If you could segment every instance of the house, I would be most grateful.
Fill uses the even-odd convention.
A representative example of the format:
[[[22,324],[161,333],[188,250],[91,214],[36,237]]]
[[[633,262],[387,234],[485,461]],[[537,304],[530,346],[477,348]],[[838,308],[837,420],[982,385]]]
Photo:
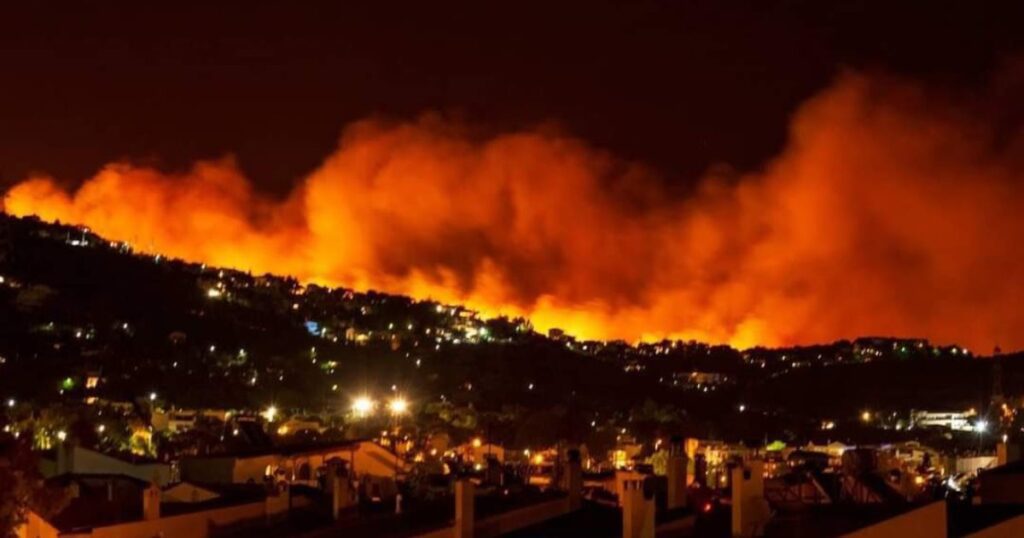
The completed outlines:
[[[182,479],[196,483],[211,484],[249,483],[258,484],[268,480],[282,482],[315,485],[319,476],[332,460],[346,463],[350,472],[356,477],[369,476],[392,478],[407,471],[407,464],[395,454],[375,443],[367,441],[352,441],[335,443],[316,443],[276,447],[268,449],[210,456],[184,458],[180,463]]]
[[[264,486],[238,486],[217,492],[203,488],[182,488],[180,484],[163,490],[159,486],[121,475],[80,475],[66,474],[48,480],[48,484],[65,488],[70,498],[68,505],[48,521],[31,512],[27,521],[15,534],[20,538],[149,538],[156,536],[167,538],[205,538],[221,529],[266,528],[284,517],[293,501],[287,488],[268,488]],[[198,494],[191,500],[180,500],[181,495],[189,496],[186,489]]]
[[[502,464],[505,460],[505,449],[501,446],[482,442],[478,439],[474,439],[470,442],[459,446],[456,451],[466,462],[476,465],[485,466],[488,459],[493,458]]]
[[[167,485],[176,479],[177,469],[171,464],[143,458],[122,459],[69,443],[64,443],[57,448],[57,460],[52,474],[58,475],[69,474],[89,475],[100,474],[121,475],[134,478],[146,483],[154,482],[161,486]]]

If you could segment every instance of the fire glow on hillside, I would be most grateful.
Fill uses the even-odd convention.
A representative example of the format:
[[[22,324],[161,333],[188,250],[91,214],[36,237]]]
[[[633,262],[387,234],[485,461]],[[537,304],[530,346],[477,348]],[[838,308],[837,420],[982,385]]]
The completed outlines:
[[[668,337],[730,343],[739,346],[807,343],[878,333],[963,343],[985,353],[995,345],[1024,348],[1024,253],[1017,244],[1024,231],[1024,198],[1021,194],[1020,132],[996,146],[994,130],[959,116],[910,85],[849,74],[801,108],[793,119],[787,148],[761,171],[742,175],[708,175],[691,195],[683,199],[666,194],[663,181],[642,166],[623,162],[563,134],[541,129],[480,139],[434,115],[400,124],[369,120],[348,127],[337,149],[282,202],[258,194],[231,159],[199,162],[188,172],[172,174],[124,163],[110,164],[70,194],[49,177],[30,177],[7,192],[4,204],[9,213],[82,224],[111,239],[128,241],[141,250],[251,271],[290,274],[304,280],[464,303],[487,314],[527,315],[538,328],[561,327],[581,337],[640,339]]]

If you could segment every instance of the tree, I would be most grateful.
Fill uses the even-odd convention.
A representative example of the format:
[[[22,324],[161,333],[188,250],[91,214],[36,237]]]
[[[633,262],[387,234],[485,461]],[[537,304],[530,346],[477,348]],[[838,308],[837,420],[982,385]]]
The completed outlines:
[[[0,538],[13,538],[17,528],[26,521],[29,509],[33,510],[44,518],[51,516],[62,509],[67,502],[63,491],[49,489],[45,487],[42,476],[38,469],[38,463],[26,440],[8,438],[0,441]]]

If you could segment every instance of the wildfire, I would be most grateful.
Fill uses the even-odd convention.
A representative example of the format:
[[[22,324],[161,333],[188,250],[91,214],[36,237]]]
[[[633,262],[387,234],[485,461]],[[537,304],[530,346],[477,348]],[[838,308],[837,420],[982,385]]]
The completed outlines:
[[[488,314],[528,315],[538,328],[560,327],[581,337],[648,339],[667,337],[731,343],[738,346],[807,343],[868,334],[922,336],[984,350],[996,345],[1024,347],[1024,254],[1017,244],[1024,231],[1024,203],[1019,188],[1023,161],[992,147],[993,130],[936,107],[912,86],[848,74],[803,106],[793,119],[788,147],[761,171],[737,176],[710,174],[689,198],[667,195],[662,180],[641,165],[622,162],[571,137],[548,130],[526,131],[479,139],[433,115],[400,125],[367,120],[347,128],[337,149],[284,200],[272,200],[256,192],[231,159],[198,162],[187,173],[171,174],[125,163],[111,163],[71,194],[46,177],[29,178],[6,193],[6,212],[88,225],[101,236],[131,242],[136,248],[214,265],[293,275],[304,280],[465,303]]]

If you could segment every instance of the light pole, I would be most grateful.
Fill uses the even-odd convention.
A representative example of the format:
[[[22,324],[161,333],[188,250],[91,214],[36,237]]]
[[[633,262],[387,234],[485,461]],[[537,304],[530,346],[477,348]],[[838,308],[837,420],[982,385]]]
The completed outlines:
[[[398,395],[389,402],[388,407],[392,417],[392,428],[394,432],[393,441],[392,441],[395,454],[395,479],[397,486],[398,463],[398,443],[399,423],[401,416],[408,412],[408,401]]]
[[[987,429],[988,425],[985,420],[980,420],[975,423],[975,430],[978,434],[978,452],[980,453],[982,449],[982,438]]]

